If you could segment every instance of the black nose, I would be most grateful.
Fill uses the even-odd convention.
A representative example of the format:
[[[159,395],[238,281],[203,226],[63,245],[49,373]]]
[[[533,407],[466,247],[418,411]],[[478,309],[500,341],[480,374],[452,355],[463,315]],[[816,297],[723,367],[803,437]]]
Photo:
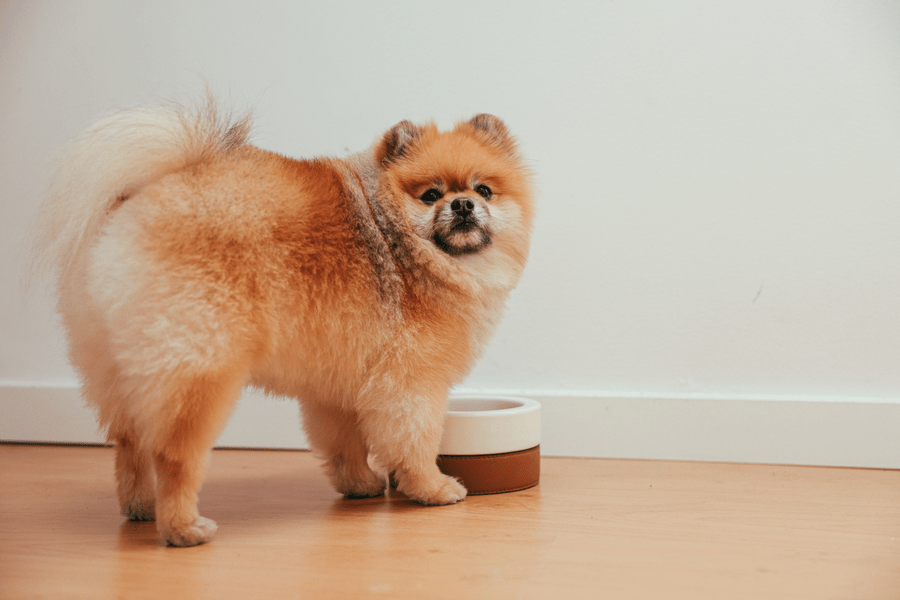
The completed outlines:
[[[451,206],[452,211],[461,217],[465,217],[472,213],[474,209],[474,202],[468,198],[457,198],[452,201]]]

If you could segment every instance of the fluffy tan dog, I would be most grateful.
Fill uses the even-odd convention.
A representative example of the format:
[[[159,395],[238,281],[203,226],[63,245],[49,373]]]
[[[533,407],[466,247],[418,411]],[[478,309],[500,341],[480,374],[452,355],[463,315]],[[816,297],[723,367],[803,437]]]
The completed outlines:
[[[386,472],[396,473],[398,489],[420,504],[443,505],[463,500],[467,490],[436,467],[448,389],[469,371],[499,319],[507,295],[517,283],[528,253],[533,216],[530,177],[504,124],[496,117],[481,114],[447,132],[402,121],[377,140],[370,150],[341,159],[292,160],[248,144],[248,120],[222,120],[211,101],[195,111],[166,105],[125,111],[98,122],[75,141],[64,158],[38,222],[40,258],[56,269],[60,312],[69,337],[70,358],[83,380],[83,393],[116,447],[117,491],[123,514],[134,520],[157,520],[158,531],[170,545],[189,546],[209,541],[217,525],[197,513],[197,499],[210,449],[247,384],[300,399],[305,428],[336,489],[350,498],[384,494],[386,479],[369,469],[369,453]]]

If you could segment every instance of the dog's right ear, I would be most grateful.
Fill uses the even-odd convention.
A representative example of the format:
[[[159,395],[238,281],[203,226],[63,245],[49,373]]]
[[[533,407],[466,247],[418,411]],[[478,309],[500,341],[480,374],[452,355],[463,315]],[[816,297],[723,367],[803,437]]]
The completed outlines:
[[[410,147],[420,135],[421,131],[419,128],[409,121],[403,120],[385,133],[376,151],[376,159],[379,164],[385,165],[396,162],[406,154]]]

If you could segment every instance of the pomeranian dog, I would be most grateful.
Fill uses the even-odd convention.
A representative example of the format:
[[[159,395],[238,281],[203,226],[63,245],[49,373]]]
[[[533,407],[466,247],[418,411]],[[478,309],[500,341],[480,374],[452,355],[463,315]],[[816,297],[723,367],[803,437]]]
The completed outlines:
[[[223,118],[210,99],[194,108],[161,105],[124,111],[99,121],[74,141],[63,158],[37,222],[38,259],[55,271],[59,309],[68,337],[70,358],[82,381],[84,395],[115,448],[117,494],[123,514],[131,520],[156,520],[161,537],[172,546],[190,546],[208,541],[218,526],[198,513],[197,501],[209,454],[245,385],[300,399],[304,427],[336,490],[351,499],[384,494],[387,479],[370,468],[370,454],[378,471],[394,474],[397,488],[417,504],[444,505],[464,500],[466,488],[436,467],[448,390],[468,373],[499,320],[507,296],[520,278],[529,250],[534,211],[530,176],[513,139],[501,119],[483,113],[443,133],[432,124],[397,123],[366,151],[343,158],[289,159],[249,144],[249,119]]]

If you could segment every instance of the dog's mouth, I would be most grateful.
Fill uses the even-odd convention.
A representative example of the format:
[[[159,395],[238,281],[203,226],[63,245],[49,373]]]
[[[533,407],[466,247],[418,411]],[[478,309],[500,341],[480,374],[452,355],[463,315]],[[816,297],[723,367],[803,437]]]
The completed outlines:
[[[480,198],[460,196],[445,201],[436,207],[425,237],[430,238],[439,249],[452,256],[466,255],[478,253],[491,244],[492,234],[490,210]]]
[[[481,228],[476,218],[470,217],[456,217],[451,227],[451,232],[456,233],[468,233]]]
[[[491,244],[491,232],[476,219],[471,217],[457,217],[447,227],[435,229],[432,239],[437,247],[448,254],[455,256],[459,255],[472,254],[479,252]]]

